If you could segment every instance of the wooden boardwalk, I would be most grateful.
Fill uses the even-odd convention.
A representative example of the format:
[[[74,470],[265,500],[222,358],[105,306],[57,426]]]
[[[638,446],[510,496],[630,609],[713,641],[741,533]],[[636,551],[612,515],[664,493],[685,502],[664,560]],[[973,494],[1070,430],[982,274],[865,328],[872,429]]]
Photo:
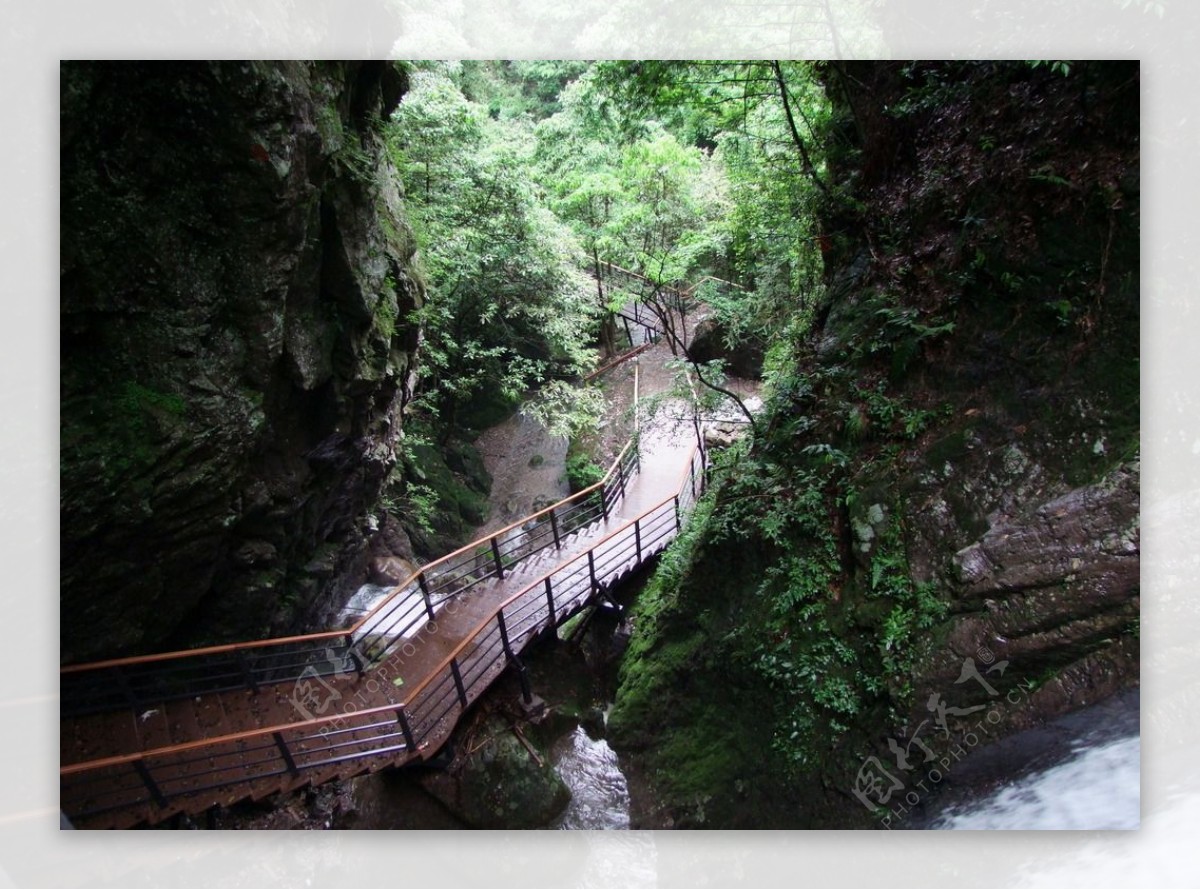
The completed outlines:
[[[351,629],[292,639],[278,648],[304,647],[310,661],[277,682],[259,679],[217,690],[134,698],[125,706],[64,715],[61,726],[61,808],[79,827],[127,827],[315,784],[429,757],[445,742],[462,712],[510,665],[523,672],[518,655],[537,636],[568,618],[673,540],[702,483],[703,460],[693,441],[650,433],[634,459],[624,453],[599,493],[602,508],[593,520],[574,529],[551,528],[553,542],[519,557],[511,527],[475,546],[474,574],[455,578],[460,590],[435,598],[428,592],[441,578],[432,572],[397,588],[392,597]],[[107,686],[128,684],[129,671],[155,668],[160,676],[174,663],[202,657],[229,658],[224,650],[203,657],[188,652],[64,669],[64,684],[105,676]],[[233,648],[239,658],[258,657],[270,640]],[[557,516],[552,508],[537,515],[533,530]],[[581,504],[565,502],[555,507],[566,517]],[[481,572],[495,558],[496,572]]]

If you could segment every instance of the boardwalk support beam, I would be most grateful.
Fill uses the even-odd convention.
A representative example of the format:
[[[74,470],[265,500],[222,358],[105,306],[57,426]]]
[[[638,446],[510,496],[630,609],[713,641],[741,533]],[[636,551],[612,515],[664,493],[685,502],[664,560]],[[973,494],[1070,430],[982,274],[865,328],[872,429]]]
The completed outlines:
[[[557,627],[557,622],[556,611],[552,587],[551,577],[547,576],[544,581],[551,627]]]
[[[503,580],[505,576],[503,564],[497,539],[494,535],[490,540],[492,554],[498,577]]]
[[[411,751],[416,751],[417,745],[409,722],[404,707],[396,709],[397,720],[400,726],[407,748]]]
[[[255,680],[245,655],[244,650],[238,649],[236,653],[237,661],[242,673],[247,686],[255,694],[259,693],[259,688]]]

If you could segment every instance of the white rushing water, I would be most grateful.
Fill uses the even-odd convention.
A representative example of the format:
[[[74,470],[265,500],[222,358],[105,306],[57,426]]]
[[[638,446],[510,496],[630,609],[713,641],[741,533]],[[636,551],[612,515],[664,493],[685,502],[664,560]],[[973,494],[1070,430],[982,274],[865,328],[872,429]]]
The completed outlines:
[[[1009,830],[1138,829],[1140,822],[1140,736],[1128,736],[1096,744],[1076,747],[1069,758],[1053,766],[1008,783],[990,794],[947,810],[932,826],[936,829],[981,830]]]
[[[552,827],[560,829],[628,829],[630,824],[629,809],[630,800],[626,780],[620,769],[616,754],[603,739],[593,741],[581,726],[575,728],[570,735],[558,740],[551,751],[551,759],[557,771],[572,792],[571,802]]]
[[[356,640],[368,639],[377,634],[386,633],[391,641],[413,637],[425,627],[426,611],[424,601],[413,584],[410,588],[396,595],[390,605],[364,623],[354,635]],[[337,619],[339,626],[348,626],[361,619],[392,594],[394,586],[384,586],[367,583],[361,586],[342,608]]]

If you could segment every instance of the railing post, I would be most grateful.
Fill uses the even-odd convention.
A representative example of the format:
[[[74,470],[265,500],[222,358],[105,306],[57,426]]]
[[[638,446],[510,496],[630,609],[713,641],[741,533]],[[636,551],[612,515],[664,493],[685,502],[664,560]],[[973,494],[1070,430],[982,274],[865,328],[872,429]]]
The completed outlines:
[[[358,653],[353,647],[352,640],[347,639],[348,652],[348,656],[352,663],[359,678],[363,677],[365,673],[365,665]]]
[[[526,705],[531,704],[533,700],[532,689],[528,677],[526,667],[515,654],[511,647],[502,610],[496,614],[501,635],[502,645],[509,663],[517,670],[523,700]]]
[[[422,595],[428,617],[432,620],[435,616],[431,601],[431,595],[424,570],[422,569],[417,576],[418,582]]]
[[[675,494],[674,501],[674,508],[677,528],[677,532],[682,530],[682,521],[679,496]]]
[[[404,708],[402,707],[396,709],[397,720],[399,724],[407,746],[412,751],[416,750],[416,742]]]
[[[143,761],[139,759],[132,762],[135,770],[151,794],[156,804],[164,809],[167,805],[167,799],[153,778],[148,768]]]
[[[609,506],[607,502],[607,483],[602,483],[599,489],[603,517],[606,522],[609,517]]]
[[[551,626],[557,626],[557,622],[555,605],[553,595],[551,578],[548,575],[544,580]]]
[[[505,574],[497,539],[494,535],[490,541],[493,558],[498,577],[503,581]]]
[[[560,536],[555,512],[552,507],[549,512],[549,516],[554,542],[556,549],[561,549]]]
[[[640,564],[642,560],[642,547],[640,527],[640,516],[634,521],[635,542],[635,546],[638,563]]]
[[[464,710],[468,704],[467,694],[458,664],[457,658],[453,658],[450,663],[451,670],[461,705]]]
[[[599,587],[596,574],[594,562],[594,551],[590,549],[587,553],[590,577],[593,595],[598,591]]]
[[[513,656],[507,631],[506,623],[503,614],[502,610],[496,613],[496,617],[501,637],[502,647],[506,655],[510,660]]]
[[[246,684],[253,693],[257,694],[259,689],[249,665],[246,660],[244,650],[238,649],[236,652],[236,659],[241,670]]]
[[[299,770],[285,741],[281,732],[275,731],[273,737],[275,742],[290,773],[294,776],[299,776]]]

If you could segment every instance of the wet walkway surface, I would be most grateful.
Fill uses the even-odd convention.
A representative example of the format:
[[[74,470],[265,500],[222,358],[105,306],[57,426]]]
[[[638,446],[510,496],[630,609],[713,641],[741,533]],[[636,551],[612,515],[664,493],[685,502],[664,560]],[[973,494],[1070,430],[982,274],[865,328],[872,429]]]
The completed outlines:
[[[60,752],[63,765],[193,743],[189,750],[118,764],[88,777],[88,786],[64,782],[63,801],[67,811],[85,812],[103,799],[146,797],[145,767],[152,771],[153,784],[170,800],[165,805],[148,802],[95,815],[95,824],[115,827],[254,798],[429,756],[445,741],[461,713],[507,665],[496,610],[524,591],[524,596],[504,611],[511,649],[518,652],[551,624],[559,623],[590,600],[598,586],[608,587],[675,536],[675,509],[669,504],[658,510],[653,528],[639,528],[636,543],[631,522],[675,495],[687,473],[695,442],[677,431],[651,430],[641,440],[640,471],[628,481],[623,497],[606,518],[563,538],[560,549],[549,548],[495,578],[443,603],[417,633],[392,642],[393,650],[363,675],[343,670],[268,686],[166,702],[139,713],[111,712],[63,720]],[[254,736],[210,745],[202,740],[243,733]],[[327,724],[317,733],[313,721],[335,719],[334,739]],[[412,609],[424,608],[416,590],[396,594],[413,598]],[[409,717],[408,736],[396,717],[401,707]],[[550,576],[555,578],[550,596],[543,596],[541,586]]]

